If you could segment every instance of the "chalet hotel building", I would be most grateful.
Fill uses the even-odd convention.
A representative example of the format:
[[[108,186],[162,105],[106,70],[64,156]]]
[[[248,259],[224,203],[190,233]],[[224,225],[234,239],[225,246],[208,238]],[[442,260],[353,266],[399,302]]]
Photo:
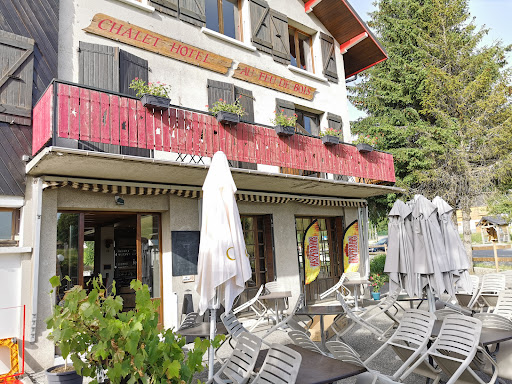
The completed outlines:
[[[227,155],[238,191],[236,196],[253,273],[241,300],[247,300],[263,283],[276,280],[293,294],[291,306],[304,288],[302,242],[305,229],[316,219],[320,230],[319,254],[322,272],[305,290],[308,303],[339,279],[344,270],[343,237],[346,228],[355,221],[359,228],[359,270],[364,275],[368,270],[367,234],[368,214],[366,197],[397,192],[392,155],[377,150],[363,154],[352,144],[348,114],[346,80],[387,58],[386,52],[347,0],[30,0],[0,2],[0,257],[0,308],[18,307],[1,315],[0,337],[21,337],[21,306],[25,306],[26,365],[36,372],[53,364],[54,346],[48,339],[45,321],[63,291],[50,295],[49,277],[58,274],[72,278],[67,287],[85,284],[100,272],[109,284],[115,279],[127,309],[135,304],[128,282],[136,278],[149,285],[153,298],[161,298],[161,321],[164,328],[178,325],[184,294],[194,292],[201,213],[201,190],[212,155],[219,150]],[[170,84],[170,107],[162,109],[145,106],[128,86],[134,78]],[[240,102],[246,111],[238,124],[219,123],[207,110],[218,99]],[[276,110],[298,118],[293,136],[278,135],[271,121]],[[327,128],[342,130],[344,139],[335,145],[325,145],[319,134]]]

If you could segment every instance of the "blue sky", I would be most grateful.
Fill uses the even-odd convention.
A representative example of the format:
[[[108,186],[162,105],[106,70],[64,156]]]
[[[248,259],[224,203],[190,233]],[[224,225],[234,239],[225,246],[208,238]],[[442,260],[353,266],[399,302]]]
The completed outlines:
[[[489,34],[484,39],[483,44],[491,44],[493,41],[500,40],[505,44],[512,44],[512,34],[510,31],[510,18],[512,15],[512,0],[469,0],[469,6],[471,15],[476,17],[475,23],[480,26],[484,25],[490,29]],[[352,6],[364,21],[369,21],[368,12],[374,11],[373,0],[348,0]],[[349,114],[351,122],[365,114],[356,109],[351,105],[349,105]],[[512,54],[509,54],[509,64],[512,64]]]

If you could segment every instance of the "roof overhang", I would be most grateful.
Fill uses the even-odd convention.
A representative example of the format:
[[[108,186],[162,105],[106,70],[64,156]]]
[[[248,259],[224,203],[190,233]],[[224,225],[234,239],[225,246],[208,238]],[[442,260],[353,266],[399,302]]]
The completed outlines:
[[[27,174],[34,177],[49,176],[72,177],[123,181],[130,182],[168,184],[200,187],[204,182],[209,167],[205,165],[190,164],[165,160],[158,160],[133,156],[122,155],[56,147],[48,147],[43,150],[28,163],[26,170]],[[401,188],[322,179],[310,177],[272,173],[252,170],[232,169],[233,178],[239,190],[311,196],[319,196],[351,198],[364,198],[392,193],[401,193],[405,191]]]
[[[327,29],[340,45],[342,47],[350,46],[344,55],[345,78],[348,78],[355,75],[360,72],[389,58],[385,50],[365,23],[346,0],[303,0],[305,4],[305,8],[306,12],[312,12]],[[368,37],[363,39],[357,38],[366,33]],[[357,44],[352,43],[357,40]]]

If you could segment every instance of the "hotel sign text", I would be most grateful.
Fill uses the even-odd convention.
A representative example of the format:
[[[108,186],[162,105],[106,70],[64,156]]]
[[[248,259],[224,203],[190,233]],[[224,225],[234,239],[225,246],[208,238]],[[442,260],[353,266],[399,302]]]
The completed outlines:
[[[286,93],[309,100],[313,99],[316,88],[311,87],[285,78],[250,66],[239,62],[237,69],[236,67],[233,77],[239,79],[252,83],[277,90],[281,92]]]
[[[126,22],[117,19],[107,15],[98,13],[93,18],[90,25],[84,29],[85,31],[156,53],[181,61],[194,65],[212,70],[223,74],[227,73],[232,64],[232,60],[216,54],[181,42]]]

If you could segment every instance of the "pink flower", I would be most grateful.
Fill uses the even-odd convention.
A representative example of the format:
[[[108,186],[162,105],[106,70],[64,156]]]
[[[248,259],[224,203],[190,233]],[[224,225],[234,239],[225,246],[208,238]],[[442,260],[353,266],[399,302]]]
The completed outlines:
[[[133,80],[138,80],[138,77],[137,77]]]

